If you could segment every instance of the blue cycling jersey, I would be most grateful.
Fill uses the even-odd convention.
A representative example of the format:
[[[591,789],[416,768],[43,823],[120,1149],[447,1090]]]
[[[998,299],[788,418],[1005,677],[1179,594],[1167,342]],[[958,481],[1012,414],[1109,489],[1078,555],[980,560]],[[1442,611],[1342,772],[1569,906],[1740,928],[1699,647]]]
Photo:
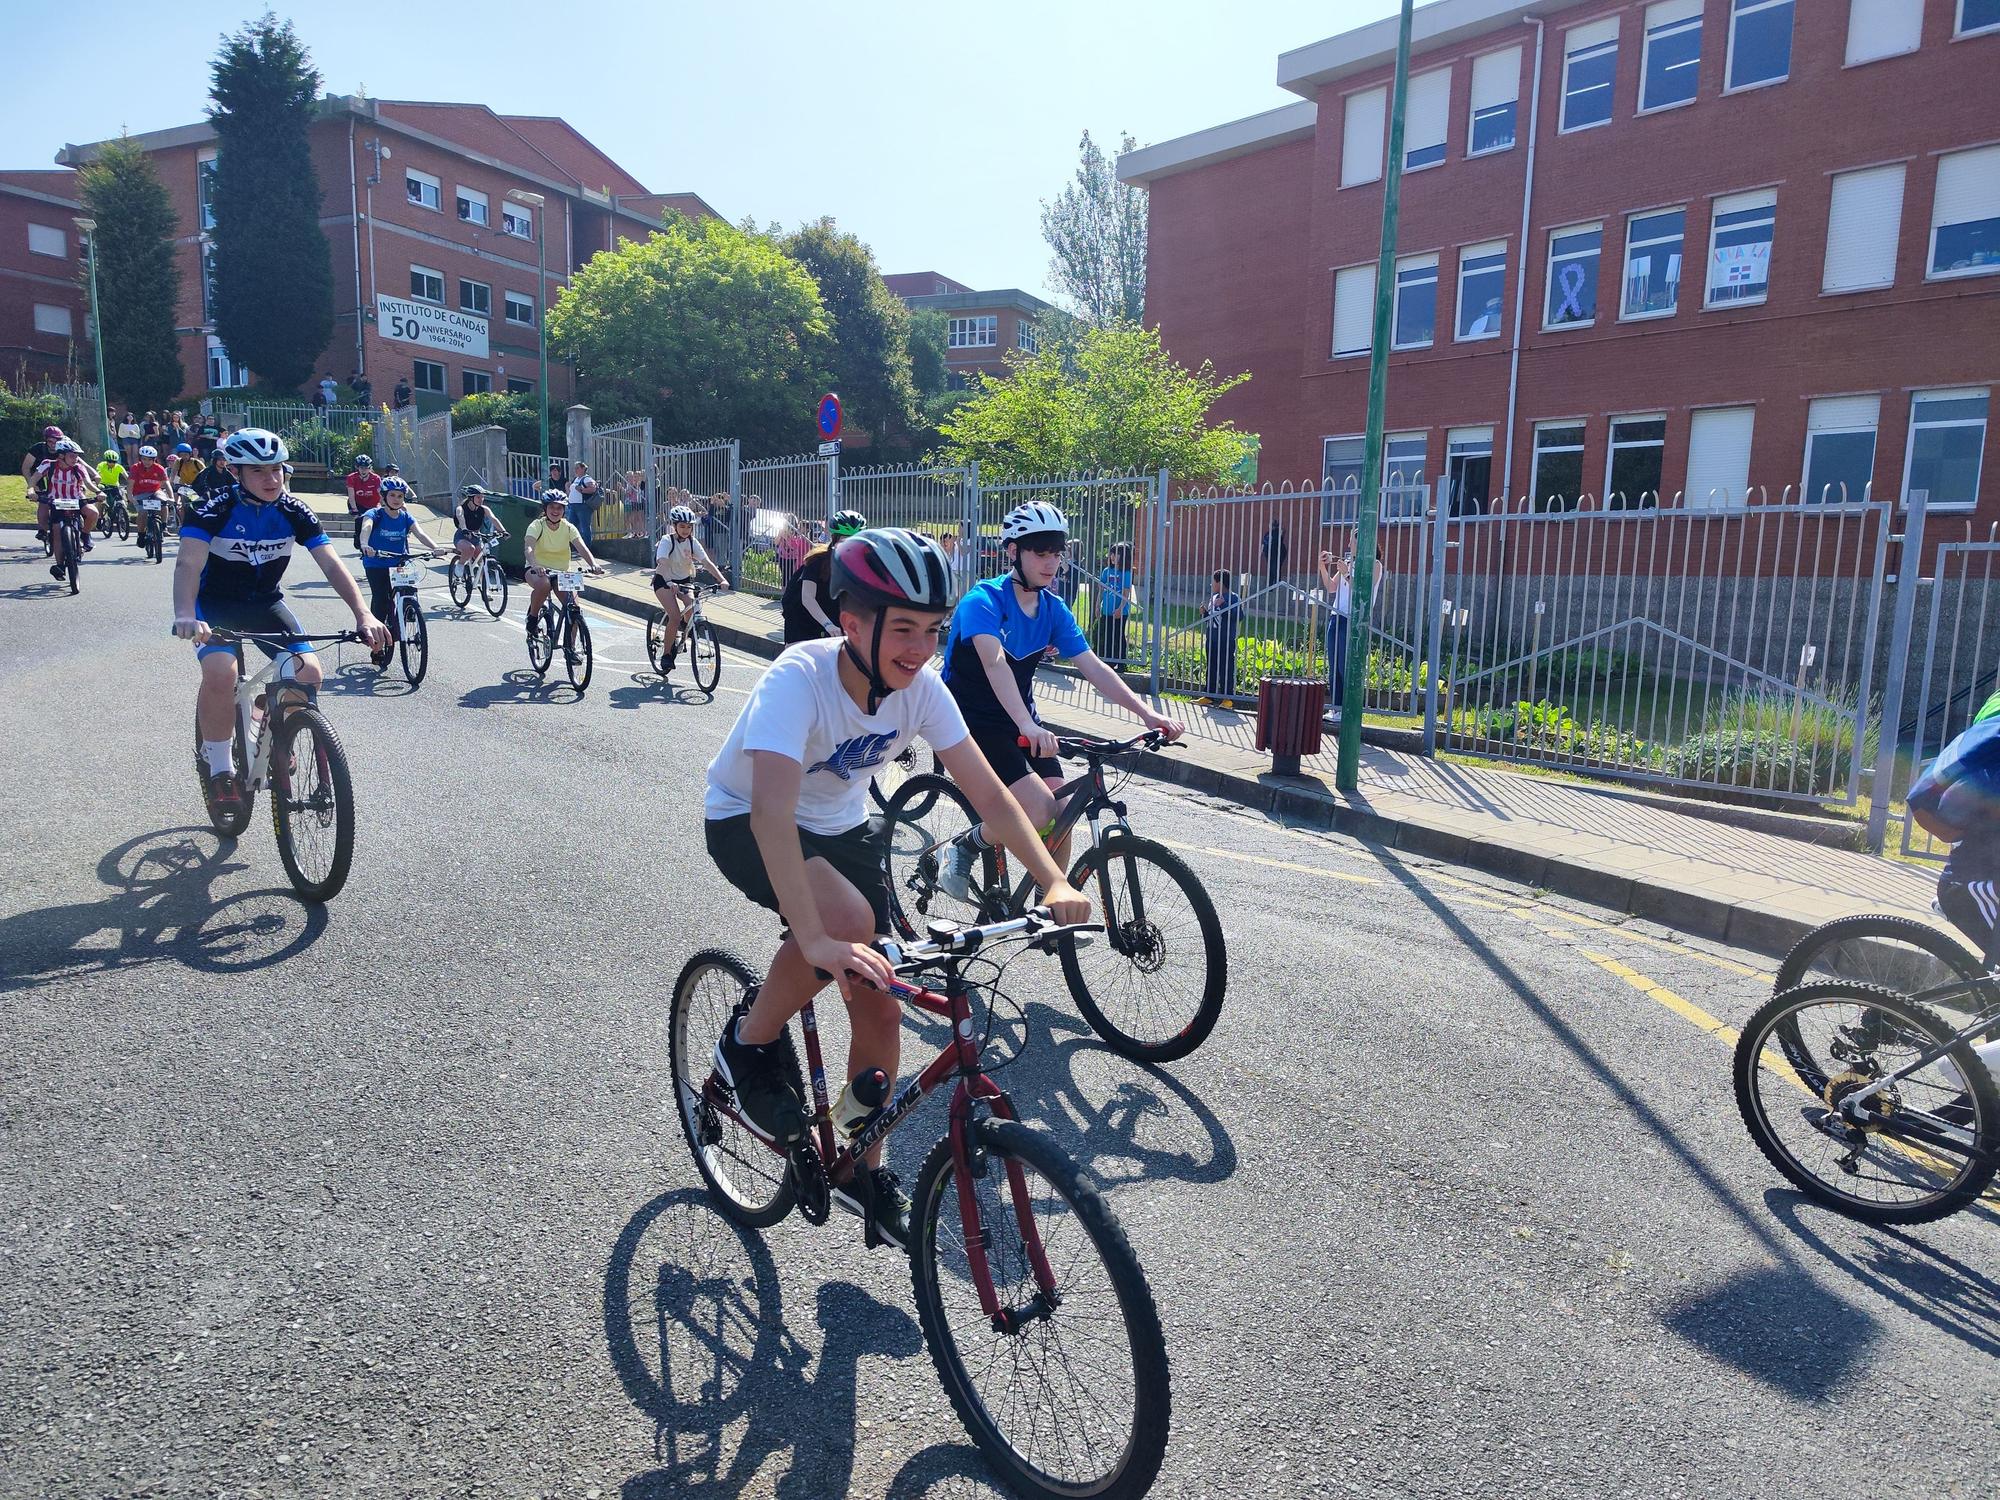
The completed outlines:
[[[406,505],[400,512],[393,512],[385,506],[378,506],[369,512],[373,529],[366,544],[370,549],[388,555],[380,557],[363,557],[364,567],[371,569],[389,569],[408,554],[409,535],[416,519]]]
[[[1051,590],[1042,589],[1033,615],[1022,609],[1011,575],[984,580],[968,589],[956,607],[944,656],[943,678],[970,725],[1005,727],[1013,721],[998,701],[972,643],[974,637],[987,634],[998,638],[1025,705],[1033,712],[1032,677],[1046,649],[1053,645],[1060,656],[1071,659],[1091,650],[1069,607]]]
[[[314,511],[287,492],[271,503],[257,501],[236,483],[196,503],[186,515],[179,533],[182,538],[204,542],[209,548],[196,599],[201,604],[270,603],[282,597],[280,583],[296,545],[311,549],[331,545]]]

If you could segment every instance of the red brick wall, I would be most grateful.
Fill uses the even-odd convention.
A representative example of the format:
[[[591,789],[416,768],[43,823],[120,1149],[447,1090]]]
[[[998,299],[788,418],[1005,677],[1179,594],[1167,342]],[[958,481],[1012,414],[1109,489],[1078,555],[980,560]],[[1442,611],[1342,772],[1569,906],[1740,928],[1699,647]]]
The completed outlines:
[[[82,268],[80,237],[71,220],[82,210],[25,198],[0,187],[0,379],[11,383],[21,371],[31,378],[66,379],[72,364],[80,378],[94,379],[88,333],[87,297],[78,279]],[[66,307],[70,310],[73,338],[35,331],[33,314],[36,303]],[[64,232],[68,254],[60,259],[29,251],[28,236],[31,222]]]

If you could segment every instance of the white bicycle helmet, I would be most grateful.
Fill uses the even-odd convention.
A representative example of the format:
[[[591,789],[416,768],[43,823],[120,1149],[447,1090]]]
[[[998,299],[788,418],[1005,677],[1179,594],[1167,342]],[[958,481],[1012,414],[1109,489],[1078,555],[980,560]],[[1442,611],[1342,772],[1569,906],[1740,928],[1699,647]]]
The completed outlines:
[[[156,459],[158,455],[156,448],[150,445],[142,445],[138,450],[138,456],[144,459],[151,460]]]
[[[226,461],[231,463],[261,465],[283,464],[290,458],[289,451],[282,439],[268,430],[246,427],[233,432],[223,440],[218,450]]]
[[[1069,529],[1067,519],[1057,507],[1046,502],[1027,502],[1011,510],[1002,521],[1001,541],[1017,541],[1025,537],[1054,532],[1067,537]]]
[[[686,506],[675,506],[669,511],[668,519],[671,524],[693,524],[697,519],[692,509]]]

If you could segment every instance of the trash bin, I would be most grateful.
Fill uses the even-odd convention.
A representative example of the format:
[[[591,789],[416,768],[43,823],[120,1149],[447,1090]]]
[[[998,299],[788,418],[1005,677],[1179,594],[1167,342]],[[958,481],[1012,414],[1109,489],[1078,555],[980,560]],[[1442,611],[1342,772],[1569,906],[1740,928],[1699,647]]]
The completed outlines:
[[[1281,775],[1300,775],[1302,756],[1317,753],[1321,747],[1326,684],[1322,678],[1284,679],[1266,678],[1259,683],[1255,748],[1273,754],[1273,773]]]
[[[515,497],[489,494],[488,500],[497,515],[501,517],[509,533],[498,545],[497,554],[504,567],[517,574],[525,567],[523,538],[528,525],[542,515],[539,503]]]

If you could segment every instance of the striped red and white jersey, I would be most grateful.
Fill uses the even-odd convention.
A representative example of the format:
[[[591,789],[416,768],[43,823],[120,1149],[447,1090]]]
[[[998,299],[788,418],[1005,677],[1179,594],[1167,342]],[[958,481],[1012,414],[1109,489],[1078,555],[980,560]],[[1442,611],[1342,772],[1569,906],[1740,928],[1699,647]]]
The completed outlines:
[[[52,503],[81,502],[86,496],[90,477],[88,469],[80,463],[58,467],[53,461],[45,461],[35,469],[36,479],[44,484],[47,497]]]

